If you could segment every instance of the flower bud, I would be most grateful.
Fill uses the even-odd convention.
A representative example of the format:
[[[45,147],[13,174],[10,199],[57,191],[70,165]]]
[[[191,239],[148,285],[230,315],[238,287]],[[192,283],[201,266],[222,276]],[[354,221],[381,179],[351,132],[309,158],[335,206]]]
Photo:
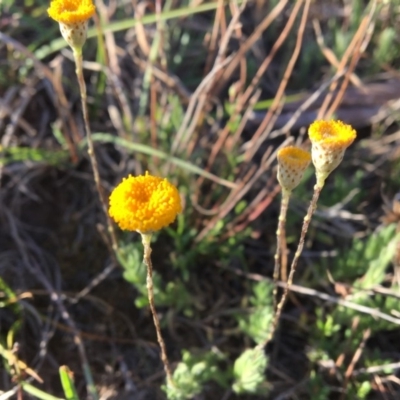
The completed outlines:
[[[340,121],[327,121],[319,120],[311,124],[309,128],[309,135],[312,145],[311,153],[314,166],[315,166],[318,186],[323,186],[326,179],[333,170],[339,165],[343,158],[345,151],[352,143],[356,137],[356,132],[351,126]]]
[[[283,190],[290,192],[300,183],[306,169],[311,161],[310,153],[295,146],[289,146],[279,150],[277,155],[278,163],[278,173],[277,178]]]

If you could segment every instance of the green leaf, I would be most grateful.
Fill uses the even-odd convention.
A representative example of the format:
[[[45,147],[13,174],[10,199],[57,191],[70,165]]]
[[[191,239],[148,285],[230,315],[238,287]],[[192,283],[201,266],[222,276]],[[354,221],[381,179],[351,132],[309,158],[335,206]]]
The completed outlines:
[[[67,366],[61,366],[59,370],[60,378],[66,400],[79,400],[79,396],[78,395],[75,387],[73,378],[73,374]]]
[[[250,393],[253,394],[266,394],[268,391],[268,386],[265,380],[265,370],[268,363],[268,359],[264,352],[264,350],[257,347],[253,349],[248,349],[235,361],[233,370],[235,381],[232,386],[233,390],[238,394]]]
[[[157,157],[161,159],[166,160],[187,171],[204,177],[220,184],[224,186],[232,188],[237,185],[234,183],[218,177],[191,163],[170,155],[166,153],[149,146],[138,143],[133,143],[129,141],[111,134],[105,133],[93,133],[91,139],[95,142],[111,143],[123,147],[127,150]],[[88,145],[86,139],[83,139],[80,147]]]
[[[224,357],[220,354],[212,351],[199,355],[194,355],[187,351],[183,350],[182,355],[182,360],[176,368],[173,374],[174,385],[163,386],[163,389],[166,393],[169,400],[190,400],[202,391],[204,383],[211,380],[217,381],[222,386],[226,386],[226,376],[217,368],[216,363]]]
[[[29,393],[37,399],[44,400],[64,400],[64,399],[56,397],[43,391],[39,389],[27,382],[23,381],[24,382],[20,382],[20,384],[25,392]]]

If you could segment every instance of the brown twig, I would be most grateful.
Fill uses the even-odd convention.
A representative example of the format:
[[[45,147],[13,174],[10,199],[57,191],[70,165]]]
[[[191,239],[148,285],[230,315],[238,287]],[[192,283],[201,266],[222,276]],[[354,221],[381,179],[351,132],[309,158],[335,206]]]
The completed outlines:
[[[365,347],[366,343],[369,338],[371,334],[371,329],[369,328],[364,331],[362,339],[357,349],[354,354],[352,359],[345,373],[345,378],[342,386],[343,388],[343,392],[341,398],[341,400],[345,400],[346,396],[347,388],[349,381],[353,373],[355,366],[360,358]]]

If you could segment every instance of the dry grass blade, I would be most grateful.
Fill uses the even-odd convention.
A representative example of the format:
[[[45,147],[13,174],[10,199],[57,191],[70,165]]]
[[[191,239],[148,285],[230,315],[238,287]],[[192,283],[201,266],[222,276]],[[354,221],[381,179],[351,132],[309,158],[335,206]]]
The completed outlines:
[[[46,15],[48,3],[4,0],[0,15],[0,336],[1,380],[0,400],[25,396],[58,399],[65,397],[59,384],[58,365],[67,365],[74,374],[78,398],[179,399],[270,399],[327,397],[398,398],[398,359],[400,254],[398,206],[400,121],[398,33],[400,28],[398,2],[306,0],[268,2],[261,0],[157,0],[153,2],[92,0],[96,8],[82,59],[78,57],[78,77],[76,81],[74,54],[59,37],[58,27]],[[328,118],[334,116],[357,129],[357,138],[338,173],[328,179],[306,241],[304,230],[291,272],[289,268],[313,186],[313,176],[307,172],[291,199],[289,209],[283,200],[282,215],[287,212],[286,226],[279,218],[282,168],[277,182],[276,152],[284,145],[307,147],[306,129],[319,115]],[[176,184],[183,211],[169,227],[152,236],[157,239],[151,256],[136,233],[117,229],[112,240],[107,229],[108,194],[123,177],[141,175],[146,171]],[[283,328],[241,371],[242,353],[264,341],[274,318],[274,292],[285,295],[273,322]],[[132,187],[122,197],[130,210]],[[36,387],[35,374],[45,382]],[[169,205],[168,195],[158,205]],[[7,370],[7,358],[16,368]],[[274,269],[275,241],[278,245]]]
[[[250,160],[254,155],[257,150],[256,146],[252,146],[265,131],[271,131],[273,127],[271,120],[274,114],[278,109],[289,79],[293,71],[297,59],[300,53],[302,42],[310,7],[310,0],[305,0],[303,11],[293,53],[289,61],[278,89],[273,102],[271,106],[257,130],[254,134],[251,142],[245,154],[245,159]],[[297,0],[296,4],[302,4],[303,0]],[[291,12],[295,13],[295,9]]]
[[[221,78],[213,92],[214,96],[218,94],[226,84],[239,64],[246,54],[257,41],[265,30],[269,27],[282,12],[286,6],[288,2],[287,0],[283,0],[278,2],[278,3],[256,28],[250,37],[241,46],[232,61],[226,69],[223,74]]]
[[[335,96],[334,102],[328,110],[329,104],[331,103],[333,96],[339,82],[333,82],[330,88],[330,90],[318,112],[317,119],[329,119],[329,118],[337,108],[342,98],[345,89],[357,63],[360,55],[358,52],[363,42],[363,38],[366,33],[375,11],[376,3],[374,0],[369,15],[364,17],[347,49],[339,63],[338,67],[338,72],[343,71],[351,56],[351,63],[345,75],[345,79],[341,87],[340,95]]]
[[[74,341],[77,347],[79,356],[81,361],[82,368],[85,378],[88,392],[93,400],[97,399],[97,393],[90,368],[84,345],[79,331],[64,304],[58,292],[53,287],[50,281],[42,271],[38,263],[28,252],[26,242],[26,238],[22,238],[18,228],[18,224],[12,214],[7,210],[3,210],[9,226],[11,235],[21,254],[25,266],[33,275],[37,277],[46,289],[51,299],[57,306],[62,317],[71,329],[74,335]]]
[[[68,134],[66,132],[70,131],[75,132],[77,131],[76,126],[70,113],[67,100],[62,87],[49,68],[38,59],[25,47],[20,43],[12,38],[1,32],[0,33],[0,41],[1,41],[11,46],[23,54],[32,61],[39,76],[43,76],[51,82],[55,92],[53,95],[54,104],[58,111],[60,116],[62,117],[64,138],[69,147],[72,160],[77,160],[77,155],[75,145]]]

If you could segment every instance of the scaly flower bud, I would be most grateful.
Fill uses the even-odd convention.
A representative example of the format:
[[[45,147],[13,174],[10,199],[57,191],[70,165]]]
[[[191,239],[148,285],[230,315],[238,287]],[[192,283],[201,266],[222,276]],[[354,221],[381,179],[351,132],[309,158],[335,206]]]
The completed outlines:
[[[326,121],[320,120],[311,124],[309,128],[309,137],[312,144],[312,148],[311,152],[312,156],[312,160],[316,170],[317,181],[317,185],[321,187],[323,186],[326,179],[333,170],[339,165],[343,158],[345,151],[352,143],[356,137],[356,132],[351,126],[340,121]]]
[[[95,6],[93,5],[92,0],[52,0],[50,6],[47,11],[50,17],[56,21],[59,22],[61,34],[73,50],[80,52],[86,40],[87,33],[88,19],[92,17],[95,12]]]
[[[288,146],[279,150],[277,155],[278,163],[278,171],[277,178],[281,186],[284,191],[291,192],[300,182],[306,169],[311,161],[310,153],[294,146]]]

